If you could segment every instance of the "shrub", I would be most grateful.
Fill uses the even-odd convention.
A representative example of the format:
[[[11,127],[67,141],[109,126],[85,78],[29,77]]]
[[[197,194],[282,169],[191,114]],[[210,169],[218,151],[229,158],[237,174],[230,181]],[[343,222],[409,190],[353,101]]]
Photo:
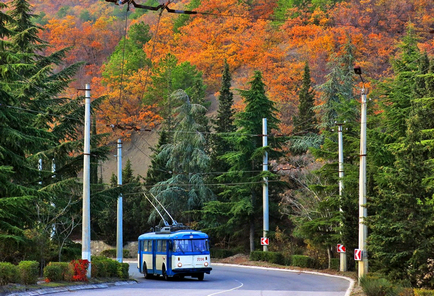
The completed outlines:
[[[235,252],[231,250],[227,249],[211,249],[210,251],[212,259],[213,258],[220,258],[220,259],[229,257],[235,255]]]
[[[9,283],[14,283],[18,281],[18,270],[17,266],[12,264],[8,262],[0,262],[0,286],[5,285]]]
[[[43,274],[46,280],[50,281],[54,281],[57,282],[63,280],[62,274],[62,270],[60,266],[58,265],[54,265],[50,263],[46,266],[45,266]]]
[[[78,260],[74,260],[70,263],[74,272],[73,279],[75,281],[87,281],[87,269],[89,265],[89,261],[85,259],[80,259]]]
[[[21,261],[18,266],[19,275],[20,279],[20,283],[25,285],[36,284],[38,279],[39,271],[39,263],[35,261]]]
[[[129,278],[129,263],[119,263],[118,261],[101,256],[94,257],[92,257],[92,277],[119,277],[125,279]]]
[[[116,256],[116,249],[107,249],[101,252],[101,256],[103,256],[109,258],[115,258]]]
[[[384,278],[383,278],[364,277],[360,279],[360,284],[366,296],[379,296],[398,295],[394,292],[394,288],[391,282]]]
[[[44,276],[46,280],[53,281],[71,281],[73,280],[74,272],[72,265],[68,263],[64,262],[50,262],[44,269]]]
[[[260,251],[254,251],[250,253],[250,260],[255,261],[265,261],[264,258],[264,252]]]
[[[417,289],[414,289],[414,296],[434,296],[434,290]]]
[[[314,263],[313,259],[308,256],[302,255],[292,255],[291,258],[291,265],[294,266],[305,268],[312,268]]]
[[[340,268],[340,259],[338,258],[331,258],[330,269],[335,270],[339,270]]]
[[[101,252],[101,256],[103,256],[109,258],[116,258],[117,256],[117,254],[116,249],[107,249]],[[130,251],[127,249],[123,249],[123,258],[130,258]]]
[[[129,264],[127,263],[119,263],[118,272],[118,276],[123,279],[128,279],[129,277]]]

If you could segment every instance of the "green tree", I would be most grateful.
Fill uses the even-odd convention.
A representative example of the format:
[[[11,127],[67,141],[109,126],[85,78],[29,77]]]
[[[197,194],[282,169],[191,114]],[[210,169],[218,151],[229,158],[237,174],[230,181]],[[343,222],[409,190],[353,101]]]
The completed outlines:
[[[176,57],[169,52],[165,57],[161,59],[157,65],[153,70],[153,75],[151,76],[152,82],[144,99],[144,103],[149,105],[158,104],[160,108],[162,116],[166,121],[167,129],[172,131],[173,127],[173,123],[171,119],[175,108],[179,107],[182,102],[171,100],[171,94],[180,89],[185,91],[189,97],[191,102],[195,104],[203,104],[205,95],[205,85],[203,84],[202,73],[196,69],[196,67],[187,62],[179,63]]]
[[[234,121],[234,116],[235,112],[233,108],[234,99],[233,98],[233,94],[230,88],[231,86],[231,76],[229,66],[225,60],[222,78],[222,84],[219,97],[219,107],[217,111],[217,118],[213,121],[215,133],[211,138],[211,171],[216,172],[226,172],[229,168],[229,164],[221,159],[223,155],[231,150],[230,143],[225,139],[229,134],[235,132],[236,128]],[[214,175],[211,175],[211,183],[217,181]]]
[[[2,132],[0,165],[2,173],[1,179],[3,183],[0,203],[4,203],[3,209],[7,211],[6,215],[0,214],[0,244],[9,246],[2,249],[1,257],[15,260],[26,254],[40,254],[42,248],[35,252],[23,249],[32,245],[29,240],[36,236],[42,238],[52,235],[53,226],[59,218],[72,217],[65,210],[73,210],[73,206],[79,199],[80,191],[75,189],[80,186],[76,181],[77,174],[82,168],[82,155],[75,152],[82,151],[82,143],[78,139],[83,123],[84,106],[77,100],[72,100],[60,96],[80,66],[75,64],[68,67],[60,68],[68,49],[63,49],[45,57],[41,52],[49,45],[38,38],[39,28],[31,23],[32,16],[29,3],[23,0],[13,0],[8,15],[1,13],[1,36],[2,56],[0,65],[3,69],[1,81],[1,102]],[[41,158],[43,162],[43,170],[38,170],[37,164]],[[103,149],[95,149],[93,153],[101,155]],[[54,161],[56,168],[54,173],[52,168]],[[28,236],[29,231],[38,234]],[[97,99],[93,105],[99,104]]]
[[[380,116],[380,131],[376,131],[373,146],[376,152],[374,160],[378,170],[374,177],[375,183],[371,194],[369,212],[371,212],[369,223],[371,229],[369,238],[370,242],[368,247],[372,255],[372,265],[374,270],[380,270],[392,278],[409,280],[414,284],[431,285],[425,277],[429,258],[433,251],[432,237],[434,229],[432,221],[433,213],[432,206],[433,189],[432,185],[433,156],[433,137],[432,131],[434,98],[429,86],[434,74],[429,69],[428,59],[417,49],[417,38],[413,25],[409,23],[406,34],[399,46],[398,55],[393,62],[395,75],[393,79],[384,84],[382,88],[384,97],[384,112]],[[383,136],[384,131],[389,133],[388,137]],[[419,60],[419,65],[413,62]]]
[[[147,24],[141,22],[131,26],[128,32],[128,37],[121,40],[110,57],[109,60],[105,66],[102,76],[107,79],[116,79],[120,81],[121,77],[121,73],[123,70],[125,74],[129,74],[150,64],[150,62],[143,50],[143,46],[151,39],[150,28]]]
[[[315,117],[314,106],[315,108],[314,102],[315,96],[314,91],[311,85],[310,71],[308,63],[306,61],[304,69],[304,73],[302,83],[302,87],[299,93],[299,98],[298,115],[294,119],[294,132],[303,134],[310,133],[318,134],[317,122]]]
[[[230,164],[229,171],[218,177],[221,183],[233,183],[237,185],[226,185],[220,196],[226,201],[208,203],[204,210],[204,221],[212,221],[208,228],[210,232],[224,230],[224,234],[232,238],[236,238],[236,242],[247,240],[246,233],[250,244],[250,251],[254,251],[255,243],[255,225],[259,224],[256,217],[260,217],[260,207],[257,201],[262,191],[262,181],[265,176],[272,180],[276,176],[271,172],[262,172],[263,155],[266,150],[269,154],[271,159],[276,159],[278,155],[275,151],[281,146],[278,141],[270,137],[269,146],[262,148],[262,137],[256,136],[262,133],[262,118],[267,118],[267,132],[277,128],[278,122],[275,105],[266,95],[261,73],[256,71],[251,81],[249,90],[239,90],[246,103],[245,111],[236,115],[237,133],[225,137],[234,149],[221,157]],[[274,185],[270,191],[270,213],[273,213],[274,203],[278,191]]]
[[[171,214],[176,219],[181,219],[191,221],[190,211],[201,209],[204,203],[214,198],[212,191],[206,185],[204,181],[203,174],[209,170],[209,157],[205,151],[206,141],[204,134],[205,126],[198,124],[197,118],[203,116],[206,108],[199,104],[192,104],[187,94],[184,91],[180,90],[173,93],[170,98],[176,102],[180,100],[183,104],[176,109],[175,126],[172,142],[162,146],[162,149],[156,158],[167,159],[166,168],[171,171],[172,175],[169,179],[157,183],[150,191],[164,206]],[[149,219],[156,219],[155,212]]]
[[[357,207],[358,186],[359,132],[357,118],[359,118],[358,105],[353,92],[355,82],[353,78],[353,66],[352,47],[349,43],[344,48],[346,54],[341,57],[332,59],[328,65],[330,72],[325,83],[318,88],[323,90],[322,99],[327,103],[322,111],[321,126],[323,126],[322,137],[323,141],[320,146],[311,145],[309,148],[315,159],[321,160],[321,168],[313,172],[314,178],[308,174],[306,179],[301,179],[294,195],[294,203],[298,205],[293,217],[296,227],[295,233],[319,249],[327,252],[330,264],[331,250],[337,243],[343,243],[350,254],[355,247],[358,221],[353,209]],[[335,123],[344,124],[342,133],[344,145],[344,188],[340,197],[339,193],[338,135],[337,131],[338,127]],[[350,261],[349,268],[354,265]]]
[[[139,235],[148,230],[150,226],[147,222],[151,206],[147,202],[143,195],[143,189],[140,180],[140,176],[135,176],[131,166],[131,161],[128,159],[122,171],[122,183],[121,187],[117,184],[118,180],[116,175],[112,174],[110,182],[110,187],[119,189],[117,190],[111,190],[109,195],[105,202],[104,208],[97,214],[98,226],[100,230],[98,234],[103,238],[105,242],[111,245],[115,245],[116,241],[116,231],[112,231],[116,229],[117,221],[117,204],[119,195],[122,194],[123,206],[123,240],[126,242],[131,241],[135,241]]]

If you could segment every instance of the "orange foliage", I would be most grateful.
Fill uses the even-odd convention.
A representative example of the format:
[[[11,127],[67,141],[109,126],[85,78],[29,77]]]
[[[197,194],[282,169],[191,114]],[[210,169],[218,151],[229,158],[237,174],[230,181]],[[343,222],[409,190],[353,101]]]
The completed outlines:
[[[269,97],[276,102],[282,122],[281,131],[290,133],[292,116],[297,112],[298,96],[304,62],[309,61],[313,83],[322,84],[328,72],[327,63],[331,54],[341,54],[339,47],[349,41],[355,46],[354,56],[370,78],[379,79],[390,69],[389,58],[394,54],[396,42],[403,36],[406,24],[410,19],[421,34],[420,48],[434,55],[434,42],[429,31],[434,28],[434,2],[430,0],[352,0],[339,2],[327,10],[292,9],[288,15],[296,16],[277,26],[264,18],[271,17],[277,1],[255,0],[250,1],[228,0],[203,0],[197,10],[208,15],[192,15],[178,33],[174,33],[173,25],[178,15],[163,11],[160,18],[159,12],[148,12],[137,20],[131,21],[129,25],[141,20],[150,25],[153,37],[143,49],[154,64],[171,52],[181,62],[188,61],[202,71],[210,94],[219,91],[224,60],[228,61],[232,74],[234,88],[245,88],[254,70],[262,71]],[[159,120],[152,106],[142,106],[141,99],[149,81],[150,70],[146,67],[124,78],[122,96],[119,91],[118,77],[113,77],[102,84],[101,67],[122,36],[124,27],[123,21],[108,15],[117,6],[102,1],[86,0],[69,0],[68,4],[74,14],[61,19],[51,19],[41,37],[54,45],[53,51],[65,46],[75,46],[67,59],[68,64],[82,60],[87,62],[78,81],[81,85],[92,77],[93,93],[100,95],[107,94],[108,98],[101,108],[101,123],[146,127]],[[65,2],[58,0],[46,1],[32,0],[37,9],[43,9],[52,17]],[[82,23],[76,18],[81,8],[85,8],[98,18],[95,22]],[[171,8],[182,9],[191,1],[184,0],[169,4]],[[236,95],[236,108],[243,109],[243,103]]]

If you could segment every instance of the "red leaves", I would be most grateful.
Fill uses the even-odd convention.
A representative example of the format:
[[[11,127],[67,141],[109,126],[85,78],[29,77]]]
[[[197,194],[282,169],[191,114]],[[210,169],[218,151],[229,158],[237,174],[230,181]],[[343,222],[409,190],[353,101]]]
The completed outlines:
[[[89,261],[85,259],[78,259],[80,260],[75,260],[71,261],[71,263],[73,266],[74,272],[73,281],[87,281],[87,269],[89,265]]]

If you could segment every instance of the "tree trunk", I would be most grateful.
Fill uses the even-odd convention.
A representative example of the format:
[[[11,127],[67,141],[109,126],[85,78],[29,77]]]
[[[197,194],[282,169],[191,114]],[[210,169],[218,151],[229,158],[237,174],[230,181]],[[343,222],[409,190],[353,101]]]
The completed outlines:
[[[331,248],[329,247],[327,247],[328,261],[328,269],[332,268],[331,267]]]

